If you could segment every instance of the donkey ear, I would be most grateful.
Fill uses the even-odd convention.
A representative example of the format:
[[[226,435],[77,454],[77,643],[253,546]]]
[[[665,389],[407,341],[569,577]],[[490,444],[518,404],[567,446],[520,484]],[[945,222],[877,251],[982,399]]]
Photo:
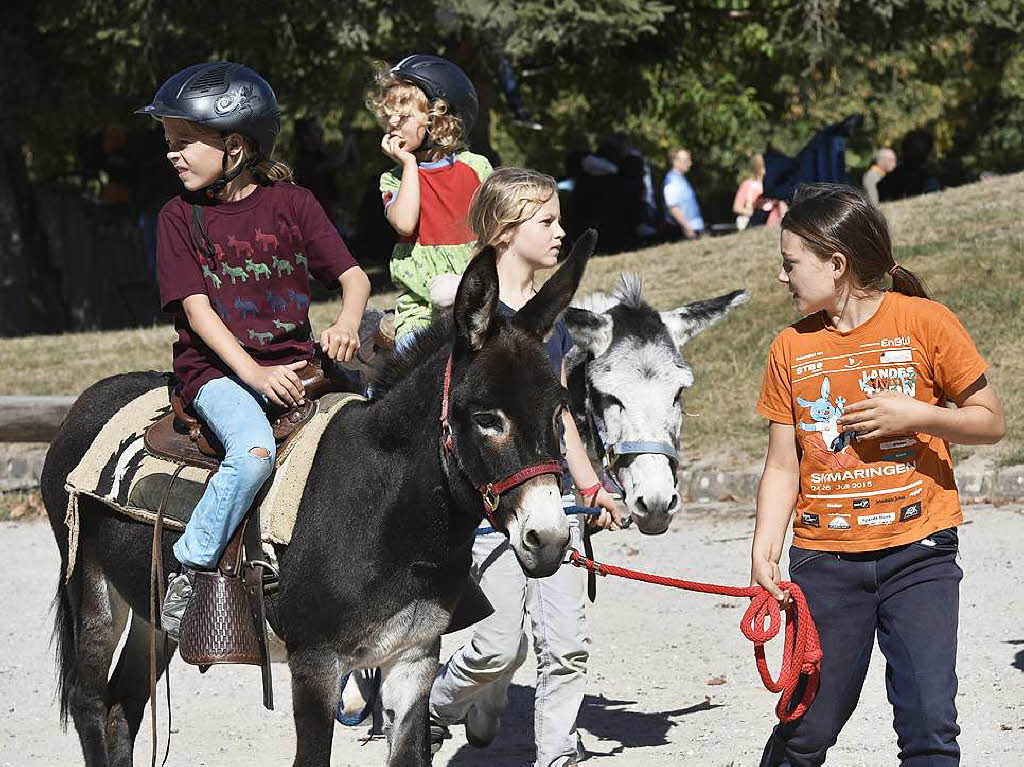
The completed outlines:
[[[576,346],[595,357],[599,357],[605,353],[610,345],[613,337],[613,319],[608,315],[570,306],[565,315],[565,321],[570,334]]]
[[[592,255],[597,239],[597,232],[593,229],[589,229],[576,240],[570,254],[553,276],[544,284],[538,292],[516,315],[513,321],[516,326],[535,335],[542,340],[546,337],[554,325],[559,315],[566,310],[582,278],[588,259]]]
[[[493,247],[488,246],[472,259],[464,273],[456,294],[453,311],[453,315],[457,345],[462,345],[471,351],[480,351],[495,322],[499,297],[498,280],[496,265],[496,254]]]
[[[692,302],[676,309],[659,313],[677,347],[681,347],[699,333],[713,325],[732,309],[746,302],[749,298],[749,293],[744,290],[738,290],[709,299]]]

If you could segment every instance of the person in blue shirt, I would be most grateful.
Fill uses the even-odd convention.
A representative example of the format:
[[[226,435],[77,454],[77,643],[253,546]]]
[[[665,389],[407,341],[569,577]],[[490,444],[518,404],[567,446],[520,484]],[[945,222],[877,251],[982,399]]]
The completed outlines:
[[[666,174],[663,186],[663,194],[666,212],[666,218],[669,228],[677,230],[687,239],[696,239],[703,235],[705,227],[695,192],[685,175],[692,166],[692,156],[688,150],[681,148],[671,154],[671,170]]]

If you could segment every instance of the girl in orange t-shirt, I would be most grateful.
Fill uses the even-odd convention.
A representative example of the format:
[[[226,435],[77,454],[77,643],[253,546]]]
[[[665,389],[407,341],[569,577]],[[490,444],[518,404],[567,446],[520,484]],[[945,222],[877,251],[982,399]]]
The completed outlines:
[[[955,670],[960,569],[956,561],[961,514],[948,443],[997,443],[1006,426],[1000,401],[984,374],[985,364],[955,314],[928,298],[919,279],[894,261],[887,225],[882,213],[851,187],[821,183],[800,189],[782,223],[780,282],[786,286],[803,319],[780,333],[771,346],[757,412],[770,420],[767,454],[759,488],[750,580],[786,603],[790,596],[779,588],[779,561],[791,517],[795,528],[788,575],[804,592],[822,640],[821,689],[802,719],[776,727],[765,748],[761,767],[808,767],[821,764],[857,704],[876,636],[887,663],[887,694],[893,706],[901,765],[958,766]]]

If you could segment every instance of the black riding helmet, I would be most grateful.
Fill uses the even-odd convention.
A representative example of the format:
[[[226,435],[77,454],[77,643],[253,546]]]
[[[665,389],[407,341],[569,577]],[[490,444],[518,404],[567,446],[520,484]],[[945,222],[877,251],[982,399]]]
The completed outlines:
[[[179,118],[200,124],[224,135],[237,132],[256,142],[258,155],[232,173],[232,178],[247,166],[253,166],[261,159],[271,157],[280,128],[280,111],[273,89],[257,72],[243,65],[229,62],[214,62],[189,66],[162,83],[151,103],[135,112],[157,118]],[[208,188],[218,187],[222,189],[231,178],[223,177]]]
[[[391,74],[398,79],[414,84],[422,90],[430,100],[438,98],[444,99],[449,105],[452,113],[462,119],[466,137],[470,134],[478,116],[479,104],[476,91],[471,81],[462,69],[450,61],[436,56],[424,54],[412,54],[391,68]]]

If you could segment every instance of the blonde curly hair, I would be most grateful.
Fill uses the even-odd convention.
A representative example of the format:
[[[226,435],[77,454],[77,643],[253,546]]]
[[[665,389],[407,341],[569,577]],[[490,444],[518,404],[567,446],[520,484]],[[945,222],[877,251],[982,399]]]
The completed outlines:
[[[538,209],[559,192],[554,177],[533,170],[515,167],[502,167],[494,170],[491,174],[475,192],[472,200],[469,215],[470,226],[477,237],[478,246],[482,248],[489,245],[496,246],[503,244],[506,235],[518,226],[532,217]]]
[[[376,117],[381,126],[386,128],[390,117],[396,114],[406,114],[413,108],[427,115],[427,127],[430,145],[424,151],[426,161],[436,161],[465,148],[465,135],[464,124],[461,118],[450,112],[450,105],[445,99],[437,98],[431,101],[419,87],[395,76],[387,63],[379,62],[375,78],[375,90],[367,96],[366,106]]]

